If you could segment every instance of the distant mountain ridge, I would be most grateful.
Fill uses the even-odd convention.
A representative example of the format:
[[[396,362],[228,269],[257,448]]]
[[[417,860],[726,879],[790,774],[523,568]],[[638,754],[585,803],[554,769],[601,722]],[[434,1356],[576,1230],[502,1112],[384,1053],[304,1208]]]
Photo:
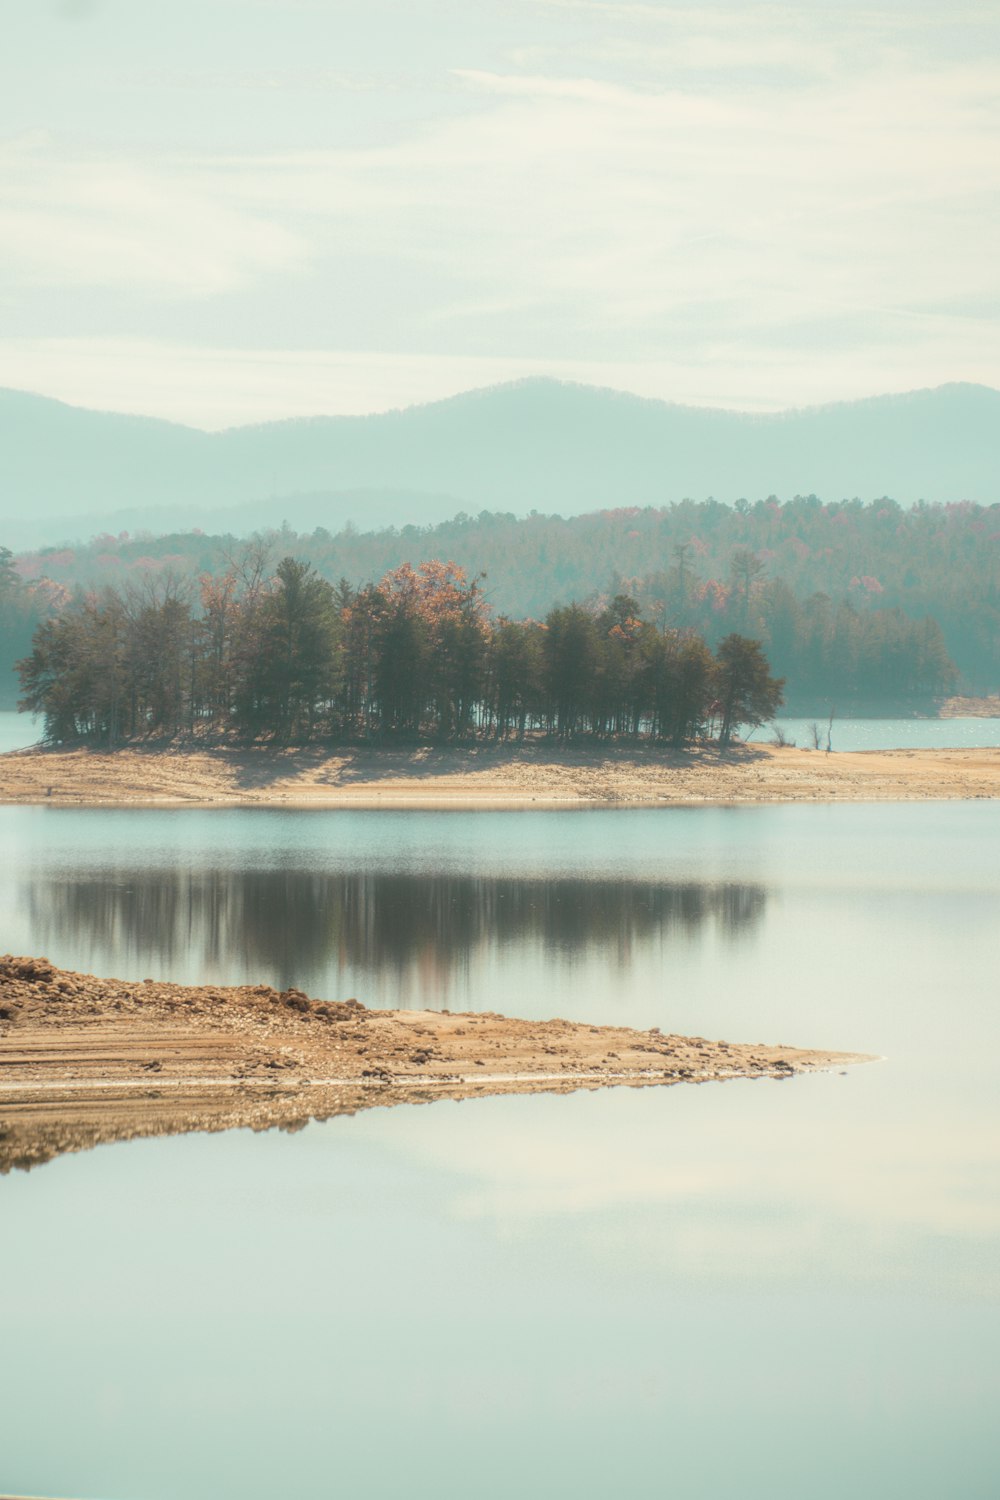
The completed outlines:
[[[613,391],[546,380],[530,380],[470,392],[435,403],[373,415],[294,419],[209,433],[158,419],[89,410],[21,391],[0,390],[0,544],[24,546],[75,539],[101,529],[207,529],[246,532],[265,525],[377,526],[434,523],[463,510],[576,514],[604,507],[662,505],[686,497],[732,500],[814,493],[825,499],[890,495],[900,502],[969,500],[1000,504],[1000,392],[981,385],[959,384],[775,414],[752,414],[670,404]]]

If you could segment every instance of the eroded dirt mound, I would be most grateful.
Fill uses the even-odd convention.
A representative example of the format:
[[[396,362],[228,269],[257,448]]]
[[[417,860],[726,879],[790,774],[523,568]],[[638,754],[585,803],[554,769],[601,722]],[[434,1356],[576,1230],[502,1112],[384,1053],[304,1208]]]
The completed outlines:
[[[737,1044],[561,1020],[528,1021],[492,1014],[370,1010],[354,998],[317,1001],[296,987],[280,991],[268,986],[185,986],[146,978],[140,981],[105,979],[58,969],[45,958],[0,956],[0,1171],[27,1166],[110,1139],[241,1125],[264,1128],[386,1104],[507,1092],[690,1082],[747,1077],[786,1078],[797,1072],[862,1060],[857,1056],[774,1046]]]

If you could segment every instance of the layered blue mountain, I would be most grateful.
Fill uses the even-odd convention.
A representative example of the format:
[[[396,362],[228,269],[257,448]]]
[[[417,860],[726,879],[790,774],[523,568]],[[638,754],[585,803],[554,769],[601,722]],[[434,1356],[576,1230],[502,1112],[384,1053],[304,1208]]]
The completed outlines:
[[[602,389],[545,380],[532,380],[468,393],[440,402],[370,416],[318,417],[234,428],[215,433],[148,418],[85,409],[15,390],[0,391],[0,543],[26,545],[74,539],[103,528],[206,529],[243,533],[287,520],[295,528],[429,524],[463,511],[556,512],[568,515],[606,507],[660,505],[687,497],[728,501],[814,493],[827,500],[888,495],[899,500],[1000,502],[1000,391],[965,383],[777,414],[751,414],[671,404]]]

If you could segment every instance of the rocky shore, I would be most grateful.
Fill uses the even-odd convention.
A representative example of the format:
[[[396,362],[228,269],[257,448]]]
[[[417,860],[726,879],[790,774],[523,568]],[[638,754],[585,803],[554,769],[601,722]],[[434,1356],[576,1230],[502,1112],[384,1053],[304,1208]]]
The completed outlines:
[[[146,979],[140,982],[98,978],[55,968],[45,958],[0,956],[0,1171],[35,1166],[54,1157],[109,1141],[198,1130],[285,1128],[375,1106],[534,1091],[562,1092],[608,1085],[646,1086],[745,1078],[786,1078],[803,1071],[837,1068],[866,1059],[858,1055],[726,1042],[565,1021],[524,1021],[493,1014],[370,1010],[354,999],[321,1002],[296,989],[277,991],[267,986],[185,986]]]

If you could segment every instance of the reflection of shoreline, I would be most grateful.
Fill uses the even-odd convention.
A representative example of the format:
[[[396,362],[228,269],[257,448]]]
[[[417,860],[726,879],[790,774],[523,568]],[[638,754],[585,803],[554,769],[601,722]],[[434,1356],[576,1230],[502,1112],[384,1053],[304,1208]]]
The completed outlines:
[[[674,885],[561,878],[549,880],[413,874],[163,870],[147,873],[124,867],[97,877],[88,872],[33,876],[24,883],[22,899],[29,915],[36,949],[69,942],[85,961],[102,952],[176,969],[181,960],[194,958],[204,972],[237,975],[249,970],[283,985],[314,983],[332,968],[401,981],[409,971],[419,971],[420,988],[430,995],[445,992],[452,974],[478,953],[532,944],[568,962],[603,951],[626,969],[636,946],[654,940],[691,939],[709,922],[730,939],[751,931],[765,911],[766,890],[758,885],[689,883]]]

